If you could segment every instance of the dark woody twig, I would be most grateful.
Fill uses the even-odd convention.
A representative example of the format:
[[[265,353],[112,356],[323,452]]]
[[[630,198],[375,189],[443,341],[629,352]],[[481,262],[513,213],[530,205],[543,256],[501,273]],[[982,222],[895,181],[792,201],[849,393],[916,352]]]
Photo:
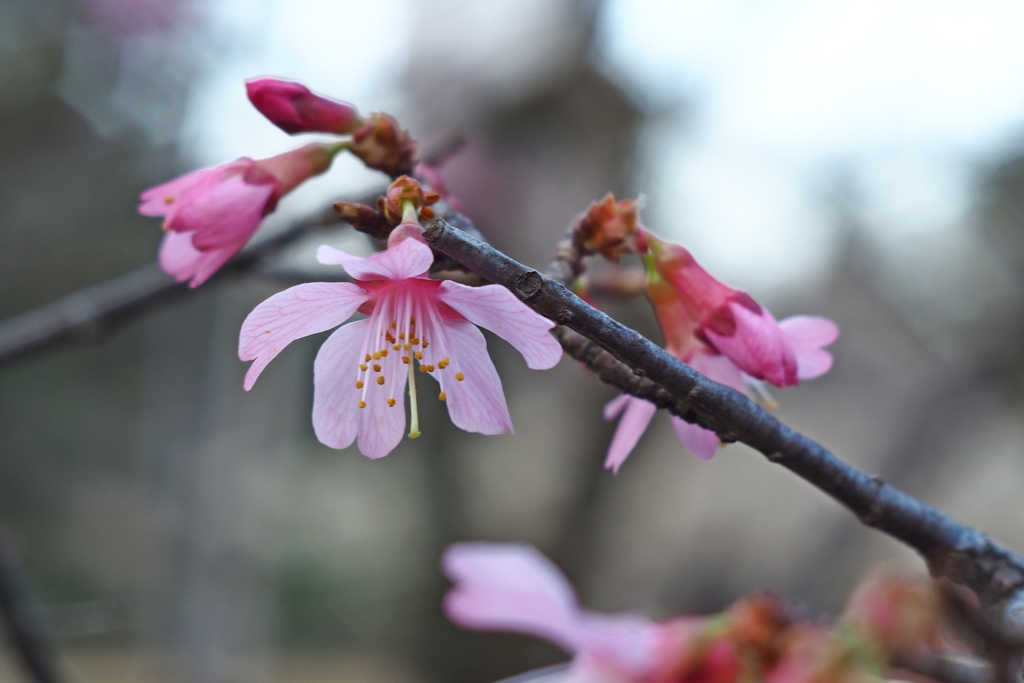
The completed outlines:
[[[0,614],[6,627],[7,636],[23,667],[37,683],[62,683],[66,678],[58,662],[51,640],[37,606],[24,583],[13,549],[5,532],[0,529]]]
[[[506,286],[534,310],[603,347],[603,352],[570,336],[564,346],[570,354],[598,370],[604,380],[633,395],[665,398],[652,383],[673,396],[666,406],[674,413],[715,431],[725,441],[742,441],[812,484],[850,509],[863,523],[883,531],[917,550],[925,559],[932,573],[971,588],[988,608],[1001,611],[1000,619],[1011,632],[1024,635],[1024,559],[980,533],[880,480],[842,462],[821,445],[789,428],[757,404],[733,389],[712,382],[647,339],[585,303],[560,284],[439,220],[433,221],[424,235],[432,247],[461,263],[486,280]],[[644,376],[651,384],[635,378]]]

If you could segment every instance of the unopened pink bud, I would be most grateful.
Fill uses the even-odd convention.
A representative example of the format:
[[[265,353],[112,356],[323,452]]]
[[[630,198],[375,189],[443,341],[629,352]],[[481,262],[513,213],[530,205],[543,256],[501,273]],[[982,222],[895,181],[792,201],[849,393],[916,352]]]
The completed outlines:
[[[362,127],[363,122],[357,111],[351,105],[317,95],[301,84],[270,78],[247,80],[246,85],[248,97],[257,110],[277,126],[289,134],[312,132],[350,134]]]

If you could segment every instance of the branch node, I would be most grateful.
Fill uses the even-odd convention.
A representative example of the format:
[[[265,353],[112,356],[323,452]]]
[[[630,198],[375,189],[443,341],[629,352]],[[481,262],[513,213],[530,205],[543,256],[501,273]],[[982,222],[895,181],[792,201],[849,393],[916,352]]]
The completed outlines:
[[[515,291],[518,297],[523,300],[529,299],[537,294],[540,290],[543,284],[543,278],[537,271],[531,270],[519,276],[515,283]],[[563,313],[568,313],[568,311],[563,311]],[[569,316],[571,319],[571,312]]]
[[[560,325],[566,325],[570,323],[573,318],[573,312],[567,309],[561,309],[557,314],[553,320]]]

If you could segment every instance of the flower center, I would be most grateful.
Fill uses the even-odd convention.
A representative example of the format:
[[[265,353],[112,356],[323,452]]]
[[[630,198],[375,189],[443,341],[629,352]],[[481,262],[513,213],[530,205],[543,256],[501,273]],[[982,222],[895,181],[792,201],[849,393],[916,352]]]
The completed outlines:
[[[369,401],[384,401],[389,409],[399,405],[394,393],[401,372],[407,372],[410,401],[410,439],[420,436],[416,380],[416,371],[431,374],[440,385],[439,400],[446,401],[445,383],[453,377],[456,382],[464,381],[465,375],[457,367],[453,367],[452,356],[432,289],[421,286],[416,279],[396,283],[383,291],[371,316],[370,323],[360,356],[355,386],[361,392],[357,407],[366,408]]]

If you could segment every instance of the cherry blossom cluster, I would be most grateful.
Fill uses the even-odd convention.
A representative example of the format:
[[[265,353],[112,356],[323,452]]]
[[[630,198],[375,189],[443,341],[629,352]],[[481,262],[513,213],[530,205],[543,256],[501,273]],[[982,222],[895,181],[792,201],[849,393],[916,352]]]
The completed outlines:
[[[488,329],[516,348],[530,369],[547,370],[559,363],[563,349],[551,332],[556,324],[531,310],[510,291],[499,285],[470,286],[430,276],[436,256],[424,239],[422,221],[431,218],[442,199],[445,212],[461,210],[437,169],[418,162],[415,141],[387,114],[360,115],[352,106],[314,94],[300,84],[265,78],[247,83],[248,98],[270,121],[289,134],[324,133],[339,137],[335,142],[316,142],[265,160],[241,159],[186,175],[143,192],[140,213],[164,217],[160,263],[167,273],[194,288],[208,279],[250,240],[265,216],[295,187],[328,169],[337,154],[346,150],[393,180],[374,206],[339,201],[334,208],[352,226],[386,240],[386,247],[366,258],[323,245],[316,254],[320,263],[340,267],[352,282],[307,282],[282,291],[257,306],[242,323],[237,354],[251,363],[243,384],[247,392],[270,362],[295,340],[337,328],[321,346],[314,362],[313,429],[321,443],[340,450],[355,444],[371,460],[387,455],[407,436],[420,436],[419,396],[427,391],[446,404],[452,422],[463,430],[491,435],[512,432],[512,419],[481,328]],[[765,593],[743,598],[721,614],[656,622],[634,615],[600,615],[581,609],[565,576],[534,548],[516,544],[457,544],[446,551],[441,566],[454,585],[443,606],[452,621],[467,628],[521,632],[547,639],[574,656],[569,679],[581,683],[703,683],[879,680],[902,656],[957,648],[946,636],[944,604],[929,582],[879,575],[860,586],[837,625],[826,625],[808,618],[780,599]],[[771,405],[766,384],[784,388],[828,373],[834,360],[826,348],[838,338],[838,326],[826,318],[799,315],[779,320],[748,294],[718,281],[683,246],[664,240],[641,223],[639,199],[617,200],[610,194],[581,213],[570,233],[580,257],[599,257],[616,264],[627,255],[643,265],[643,292],[654,310],[668,352],[712,380]],[[623,394],[606,405],[605,419],[621,417],[604,465],[617,473],[657,411],[655,404]],[[681,444],[702,461],[712,458],[719,446],[716,433],[674,416],[671,421]],[[572,285],[585,293],[585,276]]]

